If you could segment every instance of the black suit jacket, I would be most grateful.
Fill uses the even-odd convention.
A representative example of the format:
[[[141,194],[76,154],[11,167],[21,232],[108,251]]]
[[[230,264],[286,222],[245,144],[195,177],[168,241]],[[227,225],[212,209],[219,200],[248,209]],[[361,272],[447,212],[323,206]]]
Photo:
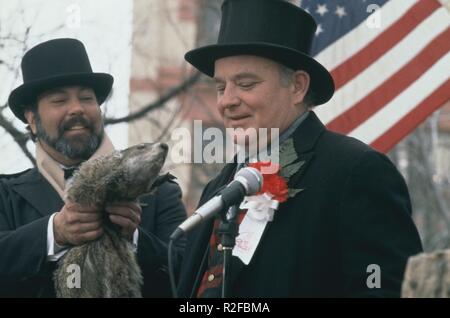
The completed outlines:
[[[410,200],[406,185],[402,177],[386,156],[375,151],[358,140],[328,131],[312,111],[307,118],[293,134],[294,144],[300,160],[306,162],[291,180],[289,186],[305,190],[281,204],[275,215],[274,220],[267,225],[257,249],[248,267],[233,256],[231,279],[231,297],[364,297],[368,296],[398,297],[407,259],[422,250],[420,239],[412,220]],[[213,223],[213,219],[193,231],[188,237],[185,256],[180,276],[179,295],[183,297],[195,297],[206,266],[206,253]],[[218,176],[207,185],[200,201],[200,205],[207,201],[217,189],[229,181],[235,169],[236,164],[228,164]],[[374,263],[380,267],[381,288],[368,288],[367,281],[373,272],[367,267]]]
[[[62,208],[63,202],[48,181],[34,168],[18,174],[0,176],[0,297],[51,297],[55,295],[52,279],[52,274],[56,266],[56,262],[47,262],[47,227],[50,215]],[[178,185],[172,182],[167,182],[160,186],[156,193],[145,197],[140,201],[144,203],[141,223],[139,227],[139,235],[137,257],[144,276],[143,297],[171,297],[167,271],[167,244],[170,235],[175,229],[187,216],[181,200],[181,191]],[[181,240],[175,247],[175,264],[179,265],[185,241]]]

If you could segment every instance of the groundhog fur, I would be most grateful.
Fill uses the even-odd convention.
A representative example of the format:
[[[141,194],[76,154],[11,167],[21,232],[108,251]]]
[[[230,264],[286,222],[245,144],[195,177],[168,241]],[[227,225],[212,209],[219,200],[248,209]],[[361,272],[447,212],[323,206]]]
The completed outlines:
[[[104,234],[98,239],[79,246],[71,247],[59,261],[54,277],[56,296],[66,298],[105,297],[141,297],[142,276],[132,244],[120,235],[116,226],[111,223],[105,213],[105,219],[103,224]],[[142,195],[152,191],[152,186],[157,178],[164,163],[167,153],[167,145],[159,143],[151,144],[146,143],[138,145],[91,160],[86,161],[74,175],[72,183],[66,192],[66,200],[85,206],[94,206],[101,210],[109,203],[124,201],[135,201]],[[73,265],[79,265],[81,287],[70,285],[71,274],[75,273]]]

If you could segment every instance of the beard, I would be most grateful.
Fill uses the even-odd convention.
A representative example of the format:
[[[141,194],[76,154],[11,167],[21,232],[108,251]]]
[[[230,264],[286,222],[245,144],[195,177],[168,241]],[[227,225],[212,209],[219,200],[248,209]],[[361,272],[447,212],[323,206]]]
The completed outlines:
[[[38,112],[35,113],[36,129],[36,138],[45,142],[60,153],[69,158],[74,160],[78,159],[87,160],[93,155],[100,145],[103,138],[104,132],[103,124],[102,124],[99,132],[97,133],[93,124],[87,119],[80,115],[73,117],[65,122],[61,123],[58,128],[57,137],[51,137],[44,128]],[[89,134],[78,135],[78,136],[67,137],[63,134],[72,127],[77,125],[81,125],[88,129]]]

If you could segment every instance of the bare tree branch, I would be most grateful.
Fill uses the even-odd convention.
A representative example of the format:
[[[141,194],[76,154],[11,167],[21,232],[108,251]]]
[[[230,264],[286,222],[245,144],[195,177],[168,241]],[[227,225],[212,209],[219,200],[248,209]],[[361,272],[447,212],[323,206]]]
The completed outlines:
[[[448,192],[448,183],[442,183],[439,177],[435,160],[439,151],[435,136],[438,132],[438,128],[436,124],[438,115],[436,114],[419,127],[405,140],[408,160],[408,185],[411,195],[412,204],[414,209],[414,217],[417,223],[425,251],[430,251],[446,247],[450,241],[450,207],[448,203],[449,196]]]
[[[169,2],[164,2],[164,7],[163,11],[167,21],[174,31],[176,35],[178,40],[183,43],[184,47],[189,47],[188,41],[181,31],[180,29],[180,25],[175,22],[172,18],[171,12],[172,8],[169,8],[168,3]]]
[[[129,122],[144,117],[148,113],[162,107],[170,100],[176,96],[189,88],[198,81],[201,76],[200,72],[197,72],[178,86],[172,89],[162,96],[156,101],[134,113],[124,117],[120,118],[105,118],[105,125],[115,124],[123,122]]]
[[[35,159],[26,146],[27,143],[29,139],[28,135],[20,131],[16,128],[13,125],[13,124],[6,119],[0,111],[0,126],[4,129],[10,134],[26,156],[31,162],[36,167],[36,163]]]

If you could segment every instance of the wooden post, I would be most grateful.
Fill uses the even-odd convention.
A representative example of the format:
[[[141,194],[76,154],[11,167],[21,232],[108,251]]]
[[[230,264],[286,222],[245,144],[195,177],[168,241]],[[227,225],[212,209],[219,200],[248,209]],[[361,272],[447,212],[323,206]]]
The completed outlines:
[[[450,297],[450,248],[449,250],[439,251],[428,253],[422,253],[412,257],[409,259],[405,273],[402,289],[402,298],[446,298]]]

